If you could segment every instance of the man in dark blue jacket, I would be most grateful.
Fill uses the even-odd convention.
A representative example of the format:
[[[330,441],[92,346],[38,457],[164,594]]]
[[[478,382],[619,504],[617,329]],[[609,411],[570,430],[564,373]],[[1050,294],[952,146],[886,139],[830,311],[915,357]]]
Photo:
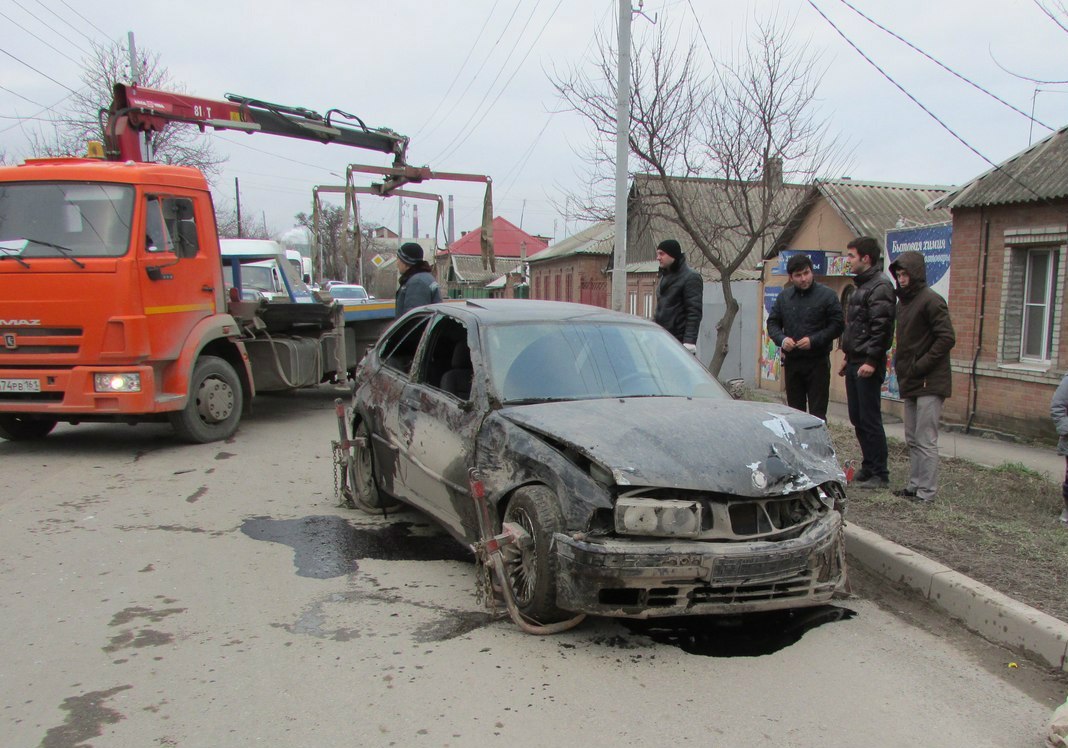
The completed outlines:
[[[881,250],[876,239],[864,235],[847,244],[847,261],[854,275],[855,290],[849,299],[846,311],[846,324],[841,346],[847,358],[839,374],[845,376],[849,416],[862,451],[862,467],[854,478],[856,488],[868,489],[889,488],[887,443],[881,415],[881,386],[886,374],[887,353],[893,341],[896,297],[893,285],[882,269]]]
[[[423,247],[416,242],[407,242],[400,247],[397,254],[397,268],[400,275],[395,305],[397,318],[412,308],[443,301],[440,289],[428,263],[424,259]]]
[[[690,352],[696,354],[696,344],[703,311],[703,282],[701,276],[686,264],[679,242],[673,239],[666,239],[657,246],[656,255],[659,266],[658,300],[654,318],[656,322],[673,334]]]
[[[768,335],[782,351],[787,401],[790,406],[810,413],[825,420],[829,398],[830,368],[830,355],[834,340],[843,333],[844,325],[842,307],[835,292],[828,287],[815,281],[813,273],[813,264],[809,256],[798,253],[788,260],[786,269],[792,285],[785,288],[777,297],[767,320]]]

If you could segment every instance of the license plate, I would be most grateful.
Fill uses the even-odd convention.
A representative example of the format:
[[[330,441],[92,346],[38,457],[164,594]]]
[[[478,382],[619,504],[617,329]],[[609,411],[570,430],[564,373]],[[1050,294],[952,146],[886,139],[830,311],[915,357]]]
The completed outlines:
[[[36,379],[26,379],[0,378],[0,393],[36,393],[41,391],[40,386],[40,380]]]

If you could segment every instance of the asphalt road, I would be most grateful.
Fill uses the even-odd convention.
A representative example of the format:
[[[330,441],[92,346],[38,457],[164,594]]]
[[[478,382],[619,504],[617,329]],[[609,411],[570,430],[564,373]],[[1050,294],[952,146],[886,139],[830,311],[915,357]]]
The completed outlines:
[[[166,426],[64,425],[35,446],[0,441],[0,589],[4,604],[0,676],[0,742],[5,746],[208,746],[473,745],[485,741],[514,745],[887,746],[1036,746],[1054,706],[1063,700],[1063,684],[1028,663],[1008,667],[1015,656],[962,634],[959,629],[868,580],[859,580],[859,595],[803,616],[695,621],[651,628],[598,618],[555,637],[532,637],[490,614],[475,600],[475,570],[465,551],[413,512],[375,519],[335,505],[329,443],[336,435],[332,390],[262,399],[231,441],[202,446],[178,445]]]

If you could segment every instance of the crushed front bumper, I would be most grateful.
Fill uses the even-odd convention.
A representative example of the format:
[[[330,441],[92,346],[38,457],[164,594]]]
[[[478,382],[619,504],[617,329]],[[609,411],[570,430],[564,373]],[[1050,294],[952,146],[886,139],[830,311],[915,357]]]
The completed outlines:
[[[737,613],[793,608],[827,603],[846,582],[843,522],[840,513],[832,510],[796,539],[739,543],[680,540],[579,540],[559,532],[554,536],[558,567],[557,605],[563,609],[605,616],[642,618],[665,616]]]

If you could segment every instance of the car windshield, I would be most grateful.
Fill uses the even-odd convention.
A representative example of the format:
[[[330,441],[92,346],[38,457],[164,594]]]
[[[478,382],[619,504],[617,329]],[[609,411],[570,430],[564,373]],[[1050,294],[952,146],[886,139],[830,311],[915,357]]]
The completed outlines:
[[[491,383],[502,402],[510,403],[618,397],[663,396],[730,398],[727,393],[699,362],[665,331],[657,327],[642,324],[567,321],[511,324],[488,327],[485,333],[485,349]]]
[[[368,295],[364,288],[359,286],[343,286],[335,285],[329,289],[331,296],[336,299],[352,299],[359,300],[368,298]]]
[[[133,187],[113,184],[64,182],[48,183],[9,183],[0,185],[0,246],[5,254],[27,259],[42,257],[117,257],[126,254],[129,248],[135,193]]]

